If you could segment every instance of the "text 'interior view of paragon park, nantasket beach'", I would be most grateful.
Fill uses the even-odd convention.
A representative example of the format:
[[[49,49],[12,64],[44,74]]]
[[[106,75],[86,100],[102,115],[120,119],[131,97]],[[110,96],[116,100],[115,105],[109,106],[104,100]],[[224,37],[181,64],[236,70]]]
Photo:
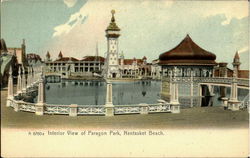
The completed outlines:
[[[2,3],[2,8],[1,61],[1,114],[2,128],[45,128],[49,127],[108,128],[222,128],[248,128],[249,94],[249,83],[247,23],[248,15],[243,14],[238,16],[230,12],[215,13],[208,16],[205,12],[211,6],[204,1],[204,12],[197,7],[195,11],[183,12],[189,10],[185,6],[191,3],[182,2],[160,1],[149,6],[150,1],[140,1],[129,4],[127,8],[117,4],[109,5],[104,2],[90,1],[81,1],[72,6],[67,3],[52,1],[48,3],[53,7],[64,5],[61,10],[57,7],[54,13],[47,3],[35,3],[30,7],[30,2],[6,1]],[[23,16],[22,22],[18,20],[19,14],[12,15],[10,11],[14,6],[18,8],[16,12]],[[178,7],[184,11],[175,15],[169,14]],[[13,21],[17,21],[17,27],[10,25]],[[104,6],[98,13],[98,9],[100,4]],[[53,41],[44,38],[48,34]],[[63,10],[66,17],[59,15]],[[34,8],[39,9],[33,16]],[[215,7],[219,8],[220,4],[215,3]],[[199,12],[204,13],[204,15],[195,15]],[[67,12],[62,9],[67,9],[73,11]],[[16,18],[8,21],[9,17]],[[193,6],[200,2],[193,2]],[[28,10],[23,10],[25,5]],[[53,22],[53,28],[49,29]],[[138,5],[142,7],[137,10]],[[146,9],[152,7],[151,11]]]

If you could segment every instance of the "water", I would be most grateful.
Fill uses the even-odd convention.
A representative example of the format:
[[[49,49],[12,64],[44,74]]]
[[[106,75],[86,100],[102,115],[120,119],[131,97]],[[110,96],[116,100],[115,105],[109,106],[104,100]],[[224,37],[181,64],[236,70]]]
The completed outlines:
[[[73,81],[64,81],[61,83],[46,83],[46,102],[50,104],[60,104],[67,105],[71,104],[86,105],[104,105],[106,97],[106,83],[102,82],[95,82]],[[113,83],[113,104],[116,105],[132,104],[147,103],[151,104],[153,103],[157,103],[157,100],[160,99],[160,87],[161,83],[156,81],[149,81],[147,82],[139,81],[137,82],[127,82]]]
[[[46,83],[46,102],[49,104],[60,104],[67,105],[71,104],[86,105],[104,105],[106,98],[106,83],[94,81],[90,82],[78,81],[63,81],[60,83]],[[145,103],[151,104],[153,103],[157,103],[157,100],[160,99],[161,82],[157,81],[148,81],[146,82],[140,81],[136,82],[125,82],[113,83],[113,104],[116,105],[134,104]],[[220,96],[219,91],[219,87],[215,86],[214,90],[215,96],[211,98],[213,101],[213,106],[221,106],[222,102],[217,98]],[[247,89],[238,89],[238,100],[242,101],[249,92]],[[230,98],[230,89],[228,86],[227,90],[226,97]]]
[[[220,97],[220,93],[219,86],[214,86],[214,92],[215,96],[211,99],[213,99],[213,106],[218,106],[222,105],[222,101],[217,99]],[[238,87],[238,99],[239,101],[243,101],[245,97],[249,94],[249,90],[247,89],[239,89]],[[224,97],[230,98],[230,92],[231,88],[230,87],[226,87],[226,96]]]

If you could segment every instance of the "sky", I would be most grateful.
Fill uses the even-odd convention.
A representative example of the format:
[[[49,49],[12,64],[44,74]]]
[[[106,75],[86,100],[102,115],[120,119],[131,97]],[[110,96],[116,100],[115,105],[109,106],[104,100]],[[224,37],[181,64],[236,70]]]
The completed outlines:
[[[87,55],[96,55],[96,46],[98,42],[99,55],[103,56],[107,51],[107,40],[105,36],[105,31],[110,21],[112,8],[116,11],[115,15],[116,23],[121,29],[121,35],[119,38],[119,53],[123,52],[126,58],[141,58],[146,55],[148,62],[158,58],[160,54],[165,52],[173,48],[183,40],[187,34],[202,48],[216,54],[217,57],[216,62],[228,62],[231,69],[231,64],[236,51],[239,51],[242,64],[241,69],[249,69],[249,56],[248,1],[195,1],[137,0],[135,1],[129,0],[53,0],[2,0],[1,7],[1,38],[4,38],[8,47],[20,47],[23,37],[26,41],[27,53],[38,53],[43,59],[48,50],[53,58],[56,59],[60,50],[64,56],[72,56],[80,59]]]

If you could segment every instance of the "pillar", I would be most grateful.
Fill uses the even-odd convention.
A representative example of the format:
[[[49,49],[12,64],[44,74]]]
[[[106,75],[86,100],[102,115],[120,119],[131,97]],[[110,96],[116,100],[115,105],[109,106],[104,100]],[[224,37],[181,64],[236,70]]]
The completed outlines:
[[[190,82],[190,107],[193,107],[193,71],[191,71]],[[181,74],[182,74],[182,73],[181,72]]]
[[[18,75],[17,88],[17,92],[18,94],[22,93],[22,81],[21,72],[21,68],[19,65]]]
[[[140,106],[140,114],[148,114],[149,109],[148,104],[143,103],[139,104]]]
[[[22,90],[25,94],[26,90],[26,79],[24,66],[23,65],[22,72]]]
[[[11,66],[10,66],[9,72],[8,87],[8,93],[6,106],[8,107],[11,106],[11,103],[14,97],[13,84],[12,68]]]
[[[39,81],[38,90],[38,94],[36,108],[36,115],[43,115],[45,102],[45,87],[44,80],[42,75],[42,73]]]
[[[114,116],[114,107],[112,99],[112,83],[108,82],[107,83],[107,88],[106,97],[105,112],[105,116]]]
[[[230,110],[235,111],[239,110],[239,108],[241,103],[242,102],[238,101],[237,97],[238,93],[237,88],[237,84],[236,73],[234,70],[234,76],[232,81],[231,86],[230,98],[228,102],[228,109],[232,109]]]
[[[228,110],[228,98],[224,97],[220,99],[222,100],[222,105],[226,111],[227,108]]]
[[[180,104],[178,100],[178,86],[176,77],[177,75],[177,69],[175,66],[173,72],[173,78],[171,82],[170,80],[171,90],[170,88],[171,92],[170,90],[171,96],[170,104],[171,108],[171,112],[174,113],[180,113]]]
[[[31,82],[30,71],[30,67],[27,67],[27,88],[30,87]]]
[[[71,104],[69,107],[69,116],[74,116],[72,117],[77,116],[77,104]]]

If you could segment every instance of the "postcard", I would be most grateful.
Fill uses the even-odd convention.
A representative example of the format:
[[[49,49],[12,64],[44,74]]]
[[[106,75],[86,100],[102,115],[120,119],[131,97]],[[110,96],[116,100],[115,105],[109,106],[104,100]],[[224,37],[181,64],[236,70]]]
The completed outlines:
[[[1,57],[1,157],[8,157],[249,157],[249,152],[249,11],[249,2],[232,0],[226,1],[202,1],[138,0],[134,1],[116,0],[1,0]]]

